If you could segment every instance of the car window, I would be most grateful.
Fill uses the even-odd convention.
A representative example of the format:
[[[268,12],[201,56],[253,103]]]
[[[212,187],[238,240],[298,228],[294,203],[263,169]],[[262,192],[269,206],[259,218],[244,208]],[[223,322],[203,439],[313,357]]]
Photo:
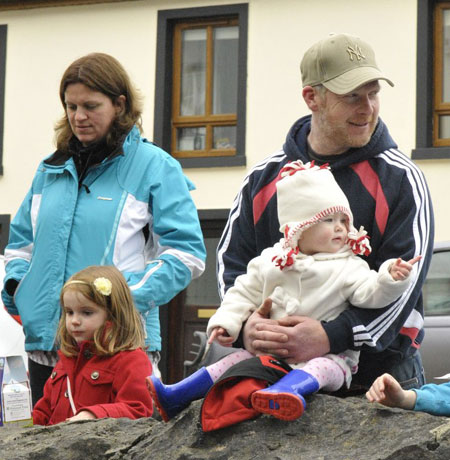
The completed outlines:
[[[450,315],[450,250],[448,251],[434,252],[427,278],[423,286],[424,306],[425,315],[431,316],[442,315]]]

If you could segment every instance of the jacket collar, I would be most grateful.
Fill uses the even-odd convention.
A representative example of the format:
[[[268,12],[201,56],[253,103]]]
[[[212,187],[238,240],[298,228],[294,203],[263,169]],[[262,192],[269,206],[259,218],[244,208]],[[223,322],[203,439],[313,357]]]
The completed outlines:
[[[380,118],[372,136],[368,144],[360,148],[352,148],[340,155],[335,156],[332,165],[332,169],[336,169],[349,166],[351,164],[357,163],[374,157],[380,153],[388,149],[397,148],[397,145],[390,135],[386,126]],[[296,121],[289,131],[283,148],[289,160],[291,161],[299,159],[305,162],[310,161],[308,153],[307,137],[310,131],[311,123],[311,114]]]

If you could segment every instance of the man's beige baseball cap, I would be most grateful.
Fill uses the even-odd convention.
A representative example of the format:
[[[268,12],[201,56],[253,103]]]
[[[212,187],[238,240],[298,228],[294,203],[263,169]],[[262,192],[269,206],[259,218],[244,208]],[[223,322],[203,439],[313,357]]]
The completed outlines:
[[[307,50],[300,65],[303,87],[308,86],[322,85],[332,92],[340,95],[348,93],[365,84],[377,80],[384,80],[392,86],[394,86],[393,82],[382,74],[376,63],[374,51],[371,46],[357,37],[346,34],[331,34],[326,38],[320,41]]]

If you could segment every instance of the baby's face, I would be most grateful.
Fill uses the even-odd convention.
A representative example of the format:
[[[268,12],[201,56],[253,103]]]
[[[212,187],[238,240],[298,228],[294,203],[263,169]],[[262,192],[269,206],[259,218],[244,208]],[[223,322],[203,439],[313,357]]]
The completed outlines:
[[[303,254],[312,255],[320,252],[335,253],[339,251],[345,244],[347,240],[348,230],[348,217],[343,213],[335,213],[324,218],[316,224],[303,231],[298,242],[298,247]]]

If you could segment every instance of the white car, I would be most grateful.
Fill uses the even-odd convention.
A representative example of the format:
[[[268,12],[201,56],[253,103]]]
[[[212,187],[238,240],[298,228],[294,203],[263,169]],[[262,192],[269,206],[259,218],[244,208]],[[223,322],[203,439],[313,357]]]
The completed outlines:
[[[450,380],[450,378],[438,378],[450,374],[450,242],[441,242],[435,244],[433,257],[423,290],[425,321],[425,337],[421,349],[421,353],[425,371],[425,375],[427,383],[442,383]]]

